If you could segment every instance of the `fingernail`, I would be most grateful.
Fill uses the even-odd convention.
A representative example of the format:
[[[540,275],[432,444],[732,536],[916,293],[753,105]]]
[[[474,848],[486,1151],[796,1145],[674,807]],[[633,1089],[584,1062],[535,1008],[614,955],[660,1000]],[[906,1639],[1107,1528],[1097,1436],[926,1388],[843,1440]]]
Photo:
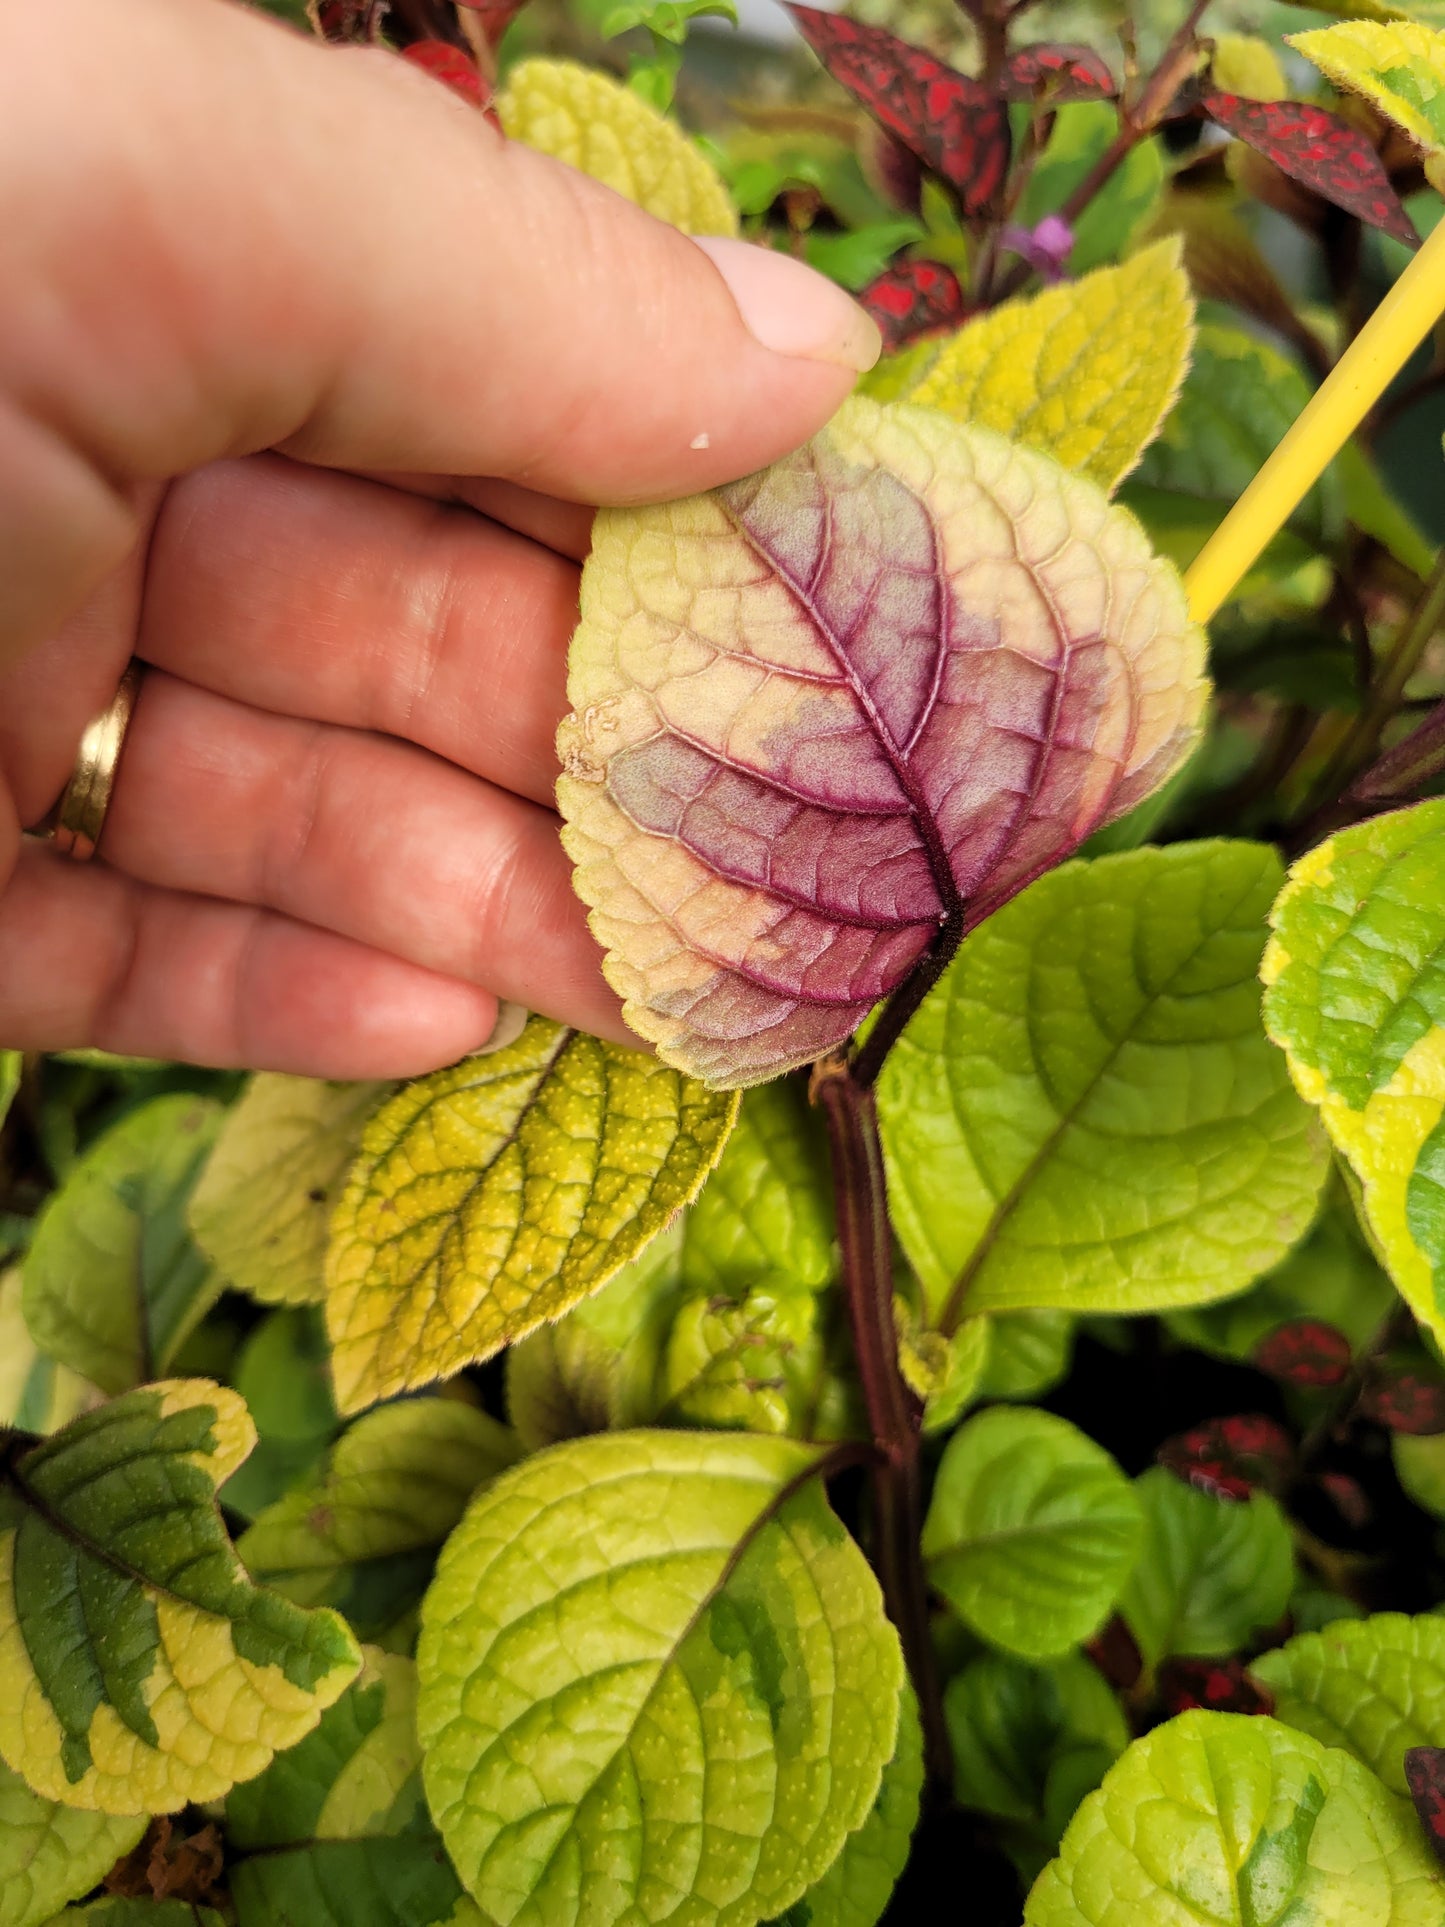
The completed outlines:
[[[694,237],[696,245],[708,255],[728,286],[745,326],[764,347],[778,354],[830,362],[860,374],[872,368],[881,353],[882,339],[875,322],[843,290],[803,263],[771,249],[732,238]]]
[[[496,1019],[492,1029],[484,1042],[473,1050],[469,1055],[477,1056],[489,1054],[502,1050],[517,1040],[526,1024],[529,1014],[525,1006],[506,1000],[499,1000]]]

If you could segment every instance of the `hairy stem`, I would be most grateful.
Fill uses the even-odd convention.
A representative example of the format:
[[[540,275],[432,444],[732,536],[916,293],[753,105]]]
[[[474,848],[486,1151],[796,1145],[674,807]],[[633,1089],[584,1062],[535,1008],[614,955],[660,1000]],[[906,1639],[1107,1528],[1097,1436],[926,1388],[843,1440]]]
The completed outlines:
[[[844,1289],[859,1376],[873,1444],[874,1559],[889,1616],[896,1627],[919,1702],[929,1778],[943,1791],[952,1786],[952,1761],[928,1619],[927,1585],[921,1561],[922,1499],[919,1403],[901,1377],[894,1320],[892,1262],[883,1163],[872,1091],[858,1084],[845,1058],[835,1055],[814,1066],[811,1095],[823,1112],[829,1137]]]

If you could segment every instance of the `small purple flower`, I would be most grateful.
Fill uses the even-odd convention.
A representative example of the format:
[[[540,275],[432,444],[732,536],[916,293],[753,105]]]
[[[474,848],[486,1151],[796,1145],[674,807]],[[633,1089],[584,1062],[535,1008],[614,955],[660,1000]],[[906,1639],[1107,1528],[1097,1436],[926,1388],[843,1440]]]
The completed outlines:
[[[1016,254],[1026,261],[1046,282],[1057,283],[1065,278],[1065,265],[1074,244],[1074,235],[1068,224],[1057,215],[1047,215],[1032,229],[1012,225],[1005,227],[1000,238],[1003,249]]]

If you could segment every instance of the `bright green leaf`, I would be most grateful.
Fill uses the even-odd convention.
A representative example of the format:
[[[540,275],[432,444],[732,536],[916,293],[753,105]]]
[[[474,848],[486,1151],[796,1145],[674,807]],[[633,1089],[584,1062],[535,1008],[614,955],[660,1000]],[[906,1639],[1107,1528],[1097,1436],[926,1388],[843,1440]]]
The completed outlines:
[[[1069,272],[1078,275],[1120,258],[1158,201],[1166,175],[1157,139],[1136,144],[1074,223],[1075,243],[1069,259]],[[1030,177],[1013,220],[1031,228],[1047,215],[1057,213],[1074,189],[1086,178],[1118,135],[1117,111],[1106,102],[1069,103],[1057,110],[1048,144]]]
[[[1417,1505],[1437,1518],[1445,1519],[1445,1435],[1413,1436],[1393,1432],[1390,1443],[1395,1473],[1407,1496]]]
[[[1287,36],[1288,42],[1319,68],[1339,91],[1359,93],[1434,157],[1445,151],[1445,33],[1411,21],[1379,22],[1355,18],[1330,27]]]
[[[515,1436],[485,1414],[453,1398],[421,1398],[388,1405],[362,1416],[341,1436],[322,1471],[262,1511],[237,1543],[237,1553],[252,1576],[303,1606],[335,1606],[363,1635],[376,1635],[417,1602],[430,1578],[435,1551],[459,1521],[473,1493],[519,1456]]]
[[[87,1380],[39,1351],[30,1335],[22,1311],[22,1273],[18,1266],[0,1273],[0,1425],[37,1434],[49,1434],[81,1412],[101,1402],[105,1394]]]
[[[1405,1796],[1404,1752],[1413,1746],[1445,1746],[1445,1619],[1429,1613],[1415,1617],[1389,1611],[1362,1620],[1340,1620],[1321,1631],[1306,1633],[1251,1662],[1251,1671],[1272,1692],[1277,1718],[1310,1734],[1326,1745],[1344,1747],[1373,1769],[1391,1790]]]
[[[598,1927],[666,1919],[703,1927],[746,1927],[784,1911],[822,1877],[871,1810],[896,1743],[903,1676],[900,1650],[863,1557],[828,1509],[817,1477],[824,1455],[797,1442],[740,1435],[636,1431],[568,1442],[517,1465],[479,1495],[447,1545],[422,1614],[419,1721],[429,1804],[465,1884],[497,1927]]]
[[[569,61],[530,57],[513,67],[495,102],[505,134],[593,177],[664,221],[695,235],[735,235],[738,218],[720,178],[707,160],[675,124],[636,93],[605,74]]]
[[[355,1675],[359,1661],[352,1636],[335,1614],[307,1612],[252,1585],[237,1563],[214,1502],[215,1489],[247,1454],[256,1434],[238,1396],[205,1380],[163,1382],[134,1391],[78,1418],[48,1441],[11,1453],[0,1487],[0,1755],[47,1798],[104,1812],[165,1811],[216,1797],[304,1736]]]
[[[1023,1658],[1046,1658],[1065,1652],[1097,1631],[1117,1601],[1134,1560],[1140,1536],[1140,1507],[1129,1483],[1107,1452],[1063,1419],[1040,1411],[999,1407],[974,1416],[950,1440],[940,1464],[921,1542],[930,1581],[968,1625],[988,1641]]]
[[[1065,866],[1042,878],[970,936],[886,1063],[877,1093],[895,1227],[922,1282],[929,1315],[946,1333],[971,1311],[1053,1307],[1078,1312],[1134,1312],[1209,1301],[1238,1291],[1278,1261],[1309,1225],[1328,1166],[1326,1145],[1260,1029],[1257,969],[1280,867],[1272,851],[1243,841],[1157,847]]]
[[[425,1812],[420,1780],[421,1750],[416,1735],[416,1675],[411,1660],[367,1650],[362,1671],[350,1689],[323,1716],[317,1728],[288,1753],[280,1754],[260,1777],[234,1790],[226,1802],[227,1879],[241,1927],[477,1927],[483,1919],[465,1897]]]
[[[1357,1760],[1268,1718],[1195,1711],[1182,1715],[1135,1742],[1081,1806],[1064,1837],[1059,1856],[1045,1871],[1027,1899],[1025,1927],[1285,1927],[1438,1927],[1445,1906],[1441,1870],[1430,1857],[1413,1819]]]
[[[126,1115],[87,1150],[46,1204],[24,1262],[23,1299],[25,1320],[38,1348],[109,1392],[120,1392],[160,1376],[172,1362],[182,1342],[219,1293],[222,1283],[192,1242],[186,1226],[186,1203],[222,1120],[221,1106],[201,1097],[178,1094],[159,1097]]]
[[[662,1359],[657,1418],[666,1423],[680,1422],[810,1438],[830,1435],[827,1426],[817,1428],[818,1408],[826,1397],[824,1303],[814,1294],[761,1287],[733,1301],[698,1294],[682,1303],[669,1331]]]
[[[924,1778],[921,1731],[916,1699],[911,1686],[906,1683],[901,1700],[897,1749],[885,1769],[875,1804],[861,1826],[849,1835],[837,1859],[822,1879],[782,1916],[764,1927],[875,1927],[906,1864],[918,1818]]]
[[[329,1438],[337,1427],[337,1417],[328,1382],[328,1351],[319,1315],[308,1306],[270,1312],[247,1336],[234,1365],[234,1386],[243,1398],[260,1437],[302,1445]]]
[[[230,1284],[265,1303],[290,1305],[321,1301],[325,1296],[324,1264],[330,1215],[348,1168],[357,1153],[366,1120],[394,1087],[385,1083],[336,1083],[272,1074],[257,1075],[226,1116],[190,1203],[189,1218],[193,1239]]]
[[[1229,1503],[1192,1488],[1162,1467],[1154,1467],[1135,1481],[1145,1520],[1138,1560],[1119,1607],[1146,1661],[1152,1666],[1168,1656],[1211,1656],[1231,1653],[1259,1630],[1273,1625],[1285,1613],[1294,1579],[1293,1547],[1286,1518],[1270,1495],[1256,1492],[1245,1502]]]
[[[334,1219],[328,1266],[328,1314],[337,1402],[344,1411],[448,1375],[552,1320],[606,1283],[697,1193],[722,1148],[736,1115],[737,1098],[712,1092],[652,1058],[534,1016],[515,1044],[408,1085],[372,1118]]]
[[[0,1050],[0,1126],[4,1122],[19,1087],[23,1068],[23,1054],[16,1050]]]
[[[818,1116],[795,1081],[781,1080],[747,1092],[717,1166],[686,1216],[680,1278],[687,1290],[737,1295],[757,1285],[819,1291],[831,1281],[836,1265],[834,1216],[829,1164]]]
[[[981,1383],[981,1396],[991,1399],[1028,1401],[1043,1397],[1061,1381],[1068,1371],[1074,1336],[1074,1321],[1061,1312],[1044,1310],[996,1315],[990,1318],[990,1338],[987,1359]]]
[[[147,1815],[116,1816],[59,1805],[34,1792],[20,1777],[0,1763],[0,1920],[8,1927],[40,1927],[71,1900],[88,1892],[139,1841],[149,1822]]]
[[[945,342],[921,382],[906,397],[964,422],[989,427],[1043,450],[1112,491],[1138,462],[1172,406],[1188,368],[1194,310],[1189,284],[1180,265],[1180,242],[1170,237],[1123,262],[1002,306],[971,321]]]
[[[1445,890],[1445,799],[1436,799],[1342,831],[1297,861],[1271,915],[1274,933],[1262,966],[1268,1034],[1285,1050],[1296,1087],[1319,1109],[1327,1130],[1360,1180],[1365,1219],[1398,1290],[1437,1338],[1445,1338]]]

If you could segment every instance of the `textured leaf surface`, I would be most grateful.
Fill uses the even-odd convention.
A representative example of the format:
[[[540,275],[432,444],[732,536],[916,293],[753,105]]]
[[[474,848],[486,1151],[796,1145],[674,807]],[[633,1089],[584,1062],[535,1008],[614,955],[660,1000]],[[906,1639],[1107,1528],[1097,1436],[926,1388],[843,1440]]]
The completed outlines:
[[[1343,831],[1296,862],[1271,916],[1275,934],[1264,957],[1265,1019],[1271,1037],[1285,1050],[1296,1087],[1319,1109],[1327,1130],[1361,1181],[1364,1215],[1396,1285],[1413,1310],[1439,1338],[1445,1335],[1445,889],[1445,800],[1434,800]]]
[[[894,352],[915,341],[960,326],[966,314],[965,298],[955,273],[942,263],[926,260],[908,260],[891,265],[859,291],[857,299],[878,324],[887,352]]]
[[[181,1343],[218,1294],[222,1283],[192,1242],[186,1226],[186,1204],[221,1121],[222,1107],[202,1097],[178,1095],[154,1099],[113,1126],[80,1158],[42,1213],[24,1265],[23,1301],[26,1323],[39,1349],[111,1393],[156,1378],[173,1361]]]
[[[1251,1662],[1251,1672],[1273,1693],[1278,1717],[1328,1745],[1346,1748],[1373,1769],[1396,1794],[1408,1793],[1403,1756],[1408,1747],[1445,1744],[1445,1619],[1429,1614],[1382,1613],[1363,1620],[1341,1620],[1319,1632],[1305,1634]]]
[[[714,1094],[647,1056],[534,1017],[514,1045],[408,1085],[372,1118],[334,1219],[328,1263],[328,1318],[338,1403],[344,1411],[447,1375],[554,1319],[607,1281],[694,1196],[718,1156],[736,1115],[736,1100]]]
[[[1159,1927],[1350,1927],[1436,1927],[1445,1901],[1438,1871],[1395,1799],[1351,1755],[1328,1748],[1272,1719],[1190,1711],[1135,1742],[1080,1808],[1054,1860],[1028,1896],[1025,1927],[1114,1927],[1127,1921]]]
[[[214,1501],[214,1489],[245,1456],[256,1435],[237,1395],[201,1379],[148,1385],[81,1417],[43,1444],[12,1450],[0,1484],[0,1678],[0,1755],[41,1793],[66,1804],[112,1812],[165,1811],[216,1797],[304,1736],[355,1675],[359,1661],[352,1636],[335,1614],[307,1612],[252,1585],[235,1559]]]
[[[1411,1798],[1427,1839],[1438,1860],[1445,1860],[1445,1749],[1430,1747],[1410,1748],[1405,1757],[1405,1771]]]
[[[454,1399],[421,1398],[387,1406],[362,1416],[341,1436],[319,1476],[298,1486],[259,1514],[237,1544],[238,1555],[252,1576],[303,1606],[336,1606],[361,1632],[375,1634],[418,1601],[431,1573],[432,1555],[459,1521],[473,1492],[520,1456],[516,1437],[485,1414]]]
[[[856,97],[878,121],[957,191],[965,214],[976,214],[992,205],[1002,187],[1010,156],[1010,126],[1006,107],[980,83],[949,68],[932,55],[879,28],[840,14],[799,5],[787,7],[802,35],[836,81]]]
[[[971,1419],[950,1440],[940,1465],[922,1539],[929,1580],[971,1627],[989,1641],[1024,1658],[1047,1658],[1066,1651],[1098,1631],[1124,1588],[1140,1539],[1140,1507],[1134,1492],[1109,1454],[1066,1421],[1041,1411],[996,1408]]]
[[[1188,563],[1303,409],[1311,391],[1302,370],[1279,350],[1232,325],[1206,320],[1197,329],[1190,370],[1177,404],[1121,496],[1176,562]],[[1304,543],[1322,547],[1340,527],[1343,511],[1339,480],[1331,470],[1293,512],[1283,542],[1294,541],[1288,553],[1298,560]]]
[[[344,1084],[270,1074],[256,1076],[225,1118],[189,1206],[190,1228],[197,1244],[230,1284],[267,1304],[319,1303],[325,1296],[324,1265],[329,1219],[347,1169],[358,1150],[365,1121],[394,1087],[383,1083]]]
[[[39,1351],[30,1335],[22,1311],[22,1273],[18,1266],[0,1273],[0,1424],[37,1434],[49,1434],[80,1412],[102,1401],[104,1395],[87,1380]]]
[[[1077,1311],[1133,1312],[1227,1296],[1276,1263],[1309,1223],[1327,1170],[1326,1146],[1261,1032],[1256,971],[1280,866],[1271,850],[1234,840],[1146,849],[1069,866],[1042,879],[967,941],[885,1064],[878,1095],[893,1222],[922,1283],[929,1314],[948,1332],[966,1311],[1052,1306]]]
[[[1381,1423],[1393,1432],[1417,1436],[1431,1436],[1445,1433],[1445,1377],[1431,1362],[1387,1359],[1372,1362],[1357,1408],[1360,1414]]]
[[[1252,1360],[1261,1371],[1281,1382],[1303,1389],[1320,1389],[1338,1386],[1348,1374],[1354,1350],[1346,1333],[1320,1319],[1298,1319],[1275,1326],[1257,1343]]]
[[[1380,157],[1363,133],[1337,115],[1313,104],[1294,101],[1259,101],[1224,92],[1206,92],[1202,101],[1209,115],[1230,134],[1260,151],[1286,174],[1329,201],[1413,248],[1419,239],[1390,182]]]
[[[836,1264],[834,1214],[827,1151],[817,1115],[796,1083],[780,1082],[747,1093],[716,1168],[685,1218],[681,1266],[681,1279],[687,1290],[735,1294],[759,1284],[818,1292],[832,1279]]]
[[[906,1863],[918,1817],[924,1778],[921,1729],[913,1688],[905,1684],[901,1701],[897,1750],[884,1770],[878,1796],[866,1820],[847,1839],[840,1854],[826,1874],[771,1927],[876,1927]]]
[[[1158,242],[1127,261],[998,308],[972,321],[947,342],[908,399],[940,410],[956,419],[996,429],[1048,453],[1112,491],[1137,463],[1171,407],[1185,377],[1193,333],[1193,303],[1176,239]]]
[[[901,1652],[861,1554],[828,1509],[815,1477],[818,1449],[774,1438],[635,1431],[572,1442],[522,1462],[479,1496],[446,1547],[422,1616],[420,1726],[429,1804],[466,1886],[498,1927],[604,1927],[621,1921],[745,1925],[782,1913],[823,1875],[872,1808],[898,1736]]]
[[[1387,22],[1358,19],[1289,36],[1289,43],[1307,57],[1340,91],[1360,93],[1428,151],[1437,154],[1445,149],[1445,33],[1407,19]]]
[[[1120,1604],[1121,1612],[1145,1659],[1152,1665],[1167,1657],[1231,1653],[1257,1630],[1274,1624],[1286,1611],[1294,1576],[1293,1549],[1287,1522],[1273,1498],[1258,1492],[1243,1503],[1227,1502],[1186,1485],[1162,1467],[1145,1472],[1135,1483],[1145,1518],[1139,1555]]]
[[[1189,1485],[1218,1499],[1246,1500],[1254,1487],[1278,1484],[1293,1463],[1294,1449],[1289,1433],[1275,1420],[1260,1414],[1242,1414],[1205,1421],[1165,1441],[1157,1451],[1159,1462]]]
[[[590,175],[659,218],[693,235],[736,235],[737,214],[714,168],[675,124],[632,89],[593,69],[568,61],[532,57],[515,64],[494,103],[506,135]]]
[[[62,1806],[37,1794],[17,1775],[0,1763],[0,1920],[8,1927],[41,1927],[68,1902],[95,1887],[116,1861],[137,1843],[148,1826],[148,1815],[111,1815]]]
[[[1001,77],[1001,90],[1008,99],[1040,100],[1056,106],[1073,102],[1113,97],[1119,90],[1109,68],[1097,53],[1085,46],[1037,42],[1010,54]]]
[[[465,1897],[425,1812],[420,1778],[421,1750],[416,1735],[416,1673],[411,1660],[367,1649],[361,1674],[301,1744],[276,1758],[260,1777],[233,1791],[226,1804],[227,1874],[240,1927],[442,1927],[483,1927],[482,1917]]]
[[[1199,631],[1188,622],[1177,577],[1149,554],[1136,524],[1046,457],[920,410],[853,400],[814,443],[761,475],[685,503],[599,515],[568,672],[573,713],[559,730],[564,839],[629,1020],[668,1059],[716,1083],[756,1083],[835,1046],[912,967],[949,915],[972,925],[1164,779],[1192,742],[1203,696]]]

